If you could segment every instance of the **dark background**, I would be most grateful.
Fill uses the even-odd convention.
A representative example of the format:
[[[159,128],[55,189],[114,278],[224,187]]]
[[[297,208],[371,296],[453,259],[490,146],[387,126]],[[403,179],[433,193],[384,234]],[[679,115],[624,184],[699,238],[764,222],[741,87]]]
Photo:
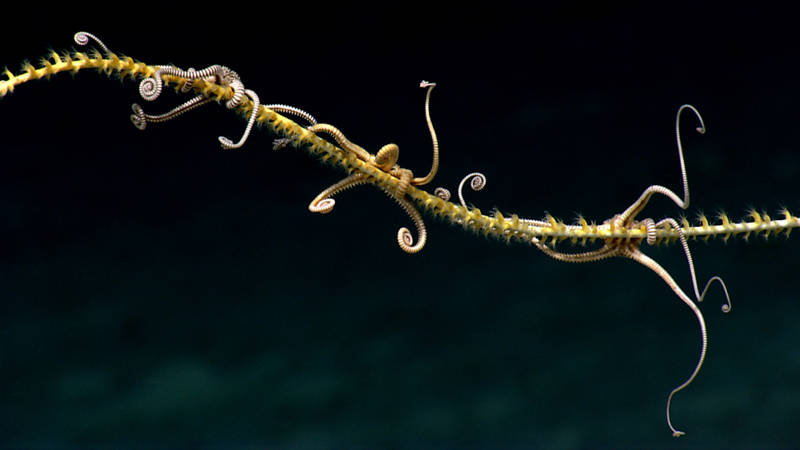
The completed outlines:
[[[220,150],[217,135],[238,139],[245,123],[216,104],[140,132],[129,123],[130,103],[139,102],[137,86],[88,71],[22,85],[0,103],[0,447],[69,447],[165,445],[406,448],[511,447],[578,448],[601,447],[797,447],[800,442],[800,374],[797,236],[691,242],[699,280],[718,274],[726,280],[735,306],[728,316],[719,312],[723,294],[714,287],[703,304],[711,341],[707,361],[695,382],[673,399],[673,422],[688,435],[673,440],[664,421],[666,394],[690,374],[700,349],[695,316],[654,273],[626,259],[576,265],[555,262],[529,246],[495,241],[426,217],[430,241],[419,255],[406,255],[396,246],[396,229],[412,223],[396,204],[370,185],[340,194],[332,215],[308,213],[308,201],[344,174],[295,150],[273,152],[268,132],[256,129],[242,150]],[[431,13],[418,3],[382,12],[377,5],[358,10],[268,5],[263,12],[231,9],[226,18],[188,7],[183,18],[134,19],[122,13],[98,21],[59,19],[60,25],[41,28],[32,12],[0,30],[0,62],[16,73],[25,59],[35,62],[50,49],[71,49],[74,31],[93,31],[113,50],[148,63],[200,68],[217,63],[231,66],[264,102],[290,104],[305,109],[372,152],[390,141],[400,145],[400,163],[423,175],[430,165],[430,140],[424,118],[420,78],[438,82],[430,106],[441,144],[441,168],[433,184],[454,190],[462,176],[477,169],[488,176],[487,188],[465,194],[476,207],[540,219],[546,211],[571,223],[578,214],[600,222],[626,208],[651,183],[681,191],[673,117],[681,103],[693,103],[704,116],[709,132],[700,138],[689,114],[682,130],[693,203],[687,215],[726,213],[738,220],[752,207],[774,215],[784,206],[798,214],[798,35],[787,11],[760,9],[653,8],[620,4],[602,7],[571,4],[529,10],[501,4]],[[643,248],[690,291],[687,266],[680,247]],[[656,198],[644,213],[656,219],[682,214],[668,199]],[[186,99],[170,91],[145,110],[164,112]]]

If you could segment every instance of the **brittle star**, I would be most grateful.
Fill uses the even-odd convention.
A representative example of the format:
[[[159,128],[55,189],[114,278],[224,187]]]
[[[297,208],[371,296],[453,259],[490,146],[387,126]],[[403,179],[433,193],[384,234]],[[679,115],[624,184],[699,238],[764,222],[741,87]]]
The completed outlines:
[[[674,218],[666,218],[656,222],[651,218],[635,220],[636,216],[644,209],[653,194],[661,194],[668,197],[682,209],[687,209],[689,205],[689,189],[680,134],[680,115],[686,109],[693,111],[700,122],[697,132],[704,134],[706,129],[699,112],[690,104],[680,106],[676,116],[675,130],[684,192],[683,199],[666,187],[658,185],[652,185],[645,189],[641,196],[623,212],[605,221],[603,225],[609,225],[611,229],[641,229],[643,226],[646,231],[646,242],[652,246],[657,240],[657,230],[667,227],[675,231],[686,256],[696,300],[702,302],[712,282],[717,281],[721,284],[727,303],[723,304],[722,311],[726,313],[731,310],[731,301],[724,281],[718,276],[710,277],[701,293],[698,288],[693,260],[684,231]],[[663,267],[640,250],[643,239],[619,238],[606,238],[601,248],[590,251],[577,253],[568,253],[557,251],[554,247],[556,240],[550,246],[543,240],[533,236],[531,243],[544,253],[560,261],[577,263],[597,261],[616,256],[630,258],[655,272],[692,311],[698,320],[701,336],[701,346],[700,355],[693,371],[685,381],[673,389],[668,396],[666,407],[666,419],[673,436],[678,437],[686,434],[672,426],[670,412],[671,402],[674,395],[688,386],[697,375],[704,361],[708,345],[706,325],[703,315],[695,303],[680,287]],[[461,204],[466,207],[462,194],[463,184],[471,177],[481,189],[486,180],[481,173],[474,173],[466,176],[459,186],[458,191]],[[555,219],[548,216],[548,220],[519,219],[531,225],[540,227],[556,226]],[[449,192],[442,190],[442,198],[449,198]],[[587,228],[585,220],[581,219],[582,225]]]
[[[380,187],[399,204],[411,218],[418,230],[418,239],[415,245],[411,231],[404,227],[400,228],[397,235],[398,244],[401,249],[409,253],[416,253],[424,247],[427,237],[426,229],[421,216],[415,207],[405,196],[409,186],[418,186],[427,184],[433,179],[438,169],[439,157],[438,140],[431,120],[429,107],[431,91],[435,87],[435,83],[421,81],[420,88],[427,88],[425,107],[426,119],[433,143],[433,160],[431,169],[425,177],[414,177],[411,170],[400,167],[397,163],[399,156],[399,147],[392,143],[384,145],[375,155],[371,154],[363,148],[347,139],[341,131],[329,124],[316,124],[309,126],[308,130],[316,133],[323,132],[333,137],[342,149],[351,153],[360,160],[376,167],[397,179],[396,188],[391,189]],[[323,214],[331,212],[335,204],[334,195],[345,190],[368,182],[366,173],[356,173],[346,177],[338,182],[325,189],[310,202],[309,207],[310,211]]]
[[[259,110],[260,102],[258,95],[253,91],[245,88],[238,74],[226,66],[218,65],[213,65],[197,72],[193,67],[185,71],[173,66],[159,66],[152,76],[145,79],[140,83],[139,90],[141,97],[148,101],[153,101],[159,97],[163,89],[162,75],[169,75],[181,77],[190,80],[181,86],[181,93],[191,92],[193,81],[198,80],[217,83],[231,88],[233,95],[225,104],[228,109],[237,108],[241,103],[244,95],[249,96],[253,104],[249,119],[245,131],[239,141],[235,143],[227,137],[222,136],[218,138],[222,147],[226,149],[236,149],[242,147],[250,134]],[[144,112],[141,106],[135,103],[132,106],[133,114],[129,117],[138,130],[144,130],[147,124],[167,121],[175,118],[191,110],[212,102],[213,98],[200,94],[165,113],[159,114],[148,114]],[[317,123],[313,116],[298,108],[281,104],[263,105],[277,112],[291,114],[302,118],[313,124]],[[74,35],[75,42],[80,45],[87,45],[91,40],[101,47],[107,55],[111,53],[107,46],[93,34],[81,31]]]

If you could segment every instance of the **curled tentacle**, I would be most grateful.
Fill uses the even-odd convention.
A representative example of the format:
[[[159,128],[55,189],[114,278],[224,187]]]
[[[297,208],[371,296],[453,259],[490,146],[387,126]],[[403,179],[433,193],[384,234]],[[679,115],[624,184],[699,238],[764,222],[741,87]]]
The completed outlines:
[[[713,281],[718,281],[721,285],[725,295],[727,302],[721,305],[721,310],[723,313],[727,313],[731,311],[732,305],[727,288],[724,282],[721,277],[717,276],[712,276],[707,282],[701,294],[698,299],[699,302],[702,302],[705,295],[710,286]]]
[[[413,221],[418,231],[418,239],[415,245],[413,236],[407,228],[403,227],[398,230],[397,236],[398,244],[404,252],[413,254],[419,252],[425,245],[427,238],[427,232],[422,218],[420,214],[412,203],[404,198],[398,196],[393,192],[383,189],[386,193],[396,200]]]
[[[94,35],[90,33],[82,31],[80,31],[74,34],[74,40],[78,45],[85,46],[89,44],[90,39],[96,43],[107,55],[111,53],[107,46],[98,38]]]
[[[325,189],[312,200],[308,207],[311,212],[325,214],[331,212],[335,204],[335,200],[331,197],[340,192],[355,186],[366,183],[367,181],[364,175],[359,173],[356,173],[345,178]]]
[[[418,232],[418,240],[415,245],[414,242],[413,237],[408,229],[404,227],[400,228],[397,235],[399,247],[406,252],[413,254],[418,252],[425,246],[427,238],[427,232],[423,221],[419,213],[410,202],[404,199],[395,197],[398,202],[413,220]]]
[[[232,86],[235,82],[239,82],[233,96],[237,99],[234,105],[236,107],[244,94],[243,86],[239,80],[238,74],[224,66],[217,65],[213,65],[199,71],[192,68],[186,71],[173,66],[159,66],[155,73],[150,77],[142,80],[139,87],[140,95],[146,100],[151,101],[157,99],[163,89],[162,75],[170,75],[184,78],[190,81],[201,79],[206,79],[213,77],[220,83],[226,83]],[[188,89],[185,84],[181,89]]]
[[[243,136],[235,143],[228,138],[220,135],[219,140],[223,148],[228,149],[240,148],[249,136],[258,113],[260,103],[257,95],[254,91],[245,89],[237,73],[224,66],[214,65],[199,71],[192,68],[185,71],[173,66],[159,66],[152,76],[143,80],[139,87],[140,94],[145,100],[152,101],[159,97],[163,89],[162,75],[170,75],[184,78],[188,80],[180,89],[187,93],[191,88],[194,80],[203,79],[213,79],[222,84],[227,84],[233,91],[232,97],[226,102],[227,108],[231,109],[239,106],[244,96],[249,96],[253,103],[252,111]],[[199,106],[212,101],[200,95],[164,114],[153,116],[145,114],[140,106],[133,105],[134,114],[131,119],[135,126],[140,129],[144,129],[147,122],[156,122],[168,120]]]
[[[244,133],[238,143],[234,143],[229,139],[220,135],[219,140],[223,148],[228,149],[235,149],[241,147],[249,136],[256,119],[260,105],[259,99],[257,95],[254,91],[248,89],[244,91],[251,99],[253,103],[253,108]]]
[[[146,115],[139,104],[133,103],[132,108],[133,113],[130,117],[131,121],[137,129],[141,130],[145,130],[147,123]]]
[[[329,198],[324,198],[318,201],[312,201],[309,205],[309,211],[322,214],[326,214],[332,211],[335,204],[335,199],[328,197]]]
[[[461,205],[466,208],[466,204],[463,195],[463,187],[467,180],[470,180],[470,186],[473,191],[477,191],[481,190],[485,187],[487,180],[485,176],[481,173],[477,172],[474,172],[467,175],[463,178],[459,184],[458,190],[458,194]]]
[[[656,232],[657,234],[657,228],[655,223],[653,219],[648,218],[643,220],[646,230],[646,242],[650,245],[655,244],[657,237]]]
[[[397,238],[399,247],[400,246],[403,251],[412,254],[419,252],[424,246],[426,242],[426,232],[423,226],[423,228],[419,230],[419,240],[415,246],[413,243],[413,236],[408,228],[403,227],[398,230]]]
[[[140,130],[145,130],[147,122],[163,122],[174,118],[186,112],[213,101],[201,95],[199,95],[163,114],[153,115],[145,113],[140,105],[136,104],[131,105],[134,113],[130,117],[133,124]]]
[[[671,190],[663,186],[657,185],[652,185],[647,188],[635,202],[624,211],[621,215],[623,225],[634,219],[644,208],[653,194],[658,193],[668,197],[679,207],[684,210],[688,208],[690,200],[687,173],[685,167],[684,155],[680,135],[680,119],[682,111],[686,109],[692,110],[699,119],[700,126],[695,129],[700,133],[705,134],[706,130],[703,120],[696,108],[691,105],[685,104],[680,107],[676,115],[675,130],[682,179],[682,183],[684,190],[684,197],[681,198]]]
[[[245,93],[253,91],[245,90],[242,82],[238,78],[230,80],[229,84],[233,91],[233,95],[231,99],[226,102],[226,106],[228,109],[232,109],[236,107],[240,104],[243,97]]]
[[[449,190],[443,187],[437,187],[434,191],[434,195],[446,201],[449,201],[451,197],[451,194]]]
[[[153,75],[152,77],[146,78],[140,82],[139,89],[140,96],[145,100],[152,101],[159,97],[163,89],[163,83],[161,77],[163,68],[159,68]]]
[[[698,302],[702,302],[711,283],[716,280],[721,284],[726,298],[726,304],[723,304],[722,311],[726,313],[731,310],[732,304],[724,281],[718,276],[711,277],[701,293],[698,288],[695,270],[692,257],[685,234],[677,222],[671,218],[664,218],[655,225],[660,226],[663,224],[668,224],[677,232],[680,242],[685,254],[689,268],[696,299]]]
[[[690,200],[687,175],[686,172],[682,145],[680,133],[680,119],[682,111],[689,109],[695,114],[699,121],[699,125],[695,130],[700,134],[706,134],[706,128],[702,117],[696,108],[688,103],[681,106],[676,114],[675,129],[676,142],[679,154],[684,192],[683,204],[678,205],[683,209],[687,209],[689,205]]]

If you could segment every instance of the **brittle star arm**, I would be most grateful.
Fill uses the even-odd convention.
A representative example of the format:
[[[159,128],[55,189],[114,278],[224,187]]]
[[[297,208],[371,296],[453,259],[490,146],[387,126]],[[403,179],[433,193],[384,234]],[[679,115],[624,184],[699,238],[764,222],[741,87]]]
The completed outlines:
[[[686,109],[692,110],[698,119],[700,125],[695,129],[701,134],[705,134],[706,128],[702,117],[695,107],[685,103],[677,110],[675,124],[675,133],[680,165],[681,176],[684,192],[684,199],[679,198],[671,189],[658,185],[653,185],[647,188],[639,198],[621,214],[612,219],[617,226],[632,227],[634,219],[644,208],[653,194],[659,193],[670,198],[682,209],[688,209],[690,198],[688,182],[683,150],[680,134],[680,121],[681,113]],[[707,283],[701,294],[698,289],[693,261],[686,237],[682,229],[674,219],[667,218],[655,223],[652,219],[648,218],[642,221],[647,229],[647,243],[653,245],[656,240],[656,229],[665,225],[669,226],[677,233],[686,257],[689,268],[695,294],[698,302],[702,301],[709,286],[715,280],[720,282],[726,296],[727,304],[723,305],[722,311],[728,313],[731,308],[731,304],[727,289],[723,280],[717,276],[712,277]]]
[[[239,141],[235,143],[227,137],[219,136],[218,140],[223,148],[228,149],[240,148],[248,138],[257,117],[260,103],[258,96],[254,91],[245,88],[237,73],[227,67],[219,65],[213,65],[197,72],[191,67],[187,72],[173,66],[159,66],[152,76],[144,79],[140,84],[139,91],[143,99],[151,101],[159,97],[163,89],[162,75],[171,75],[184,78],[188,81],[180,88],[184,92],[188,92],[194,80],[213,80],[233,91],[233,96],[225,103],[228,110],[240,106],[244,94],[251,98],[252,104],[250,115],[245,131]],[[132,122],[139,130],[145,130],[147,122],[162,122],[176,117],[186,112],[210,102],[210,97],[199,95],[165,113],[156,115],[146,114],[138,104],[131,105],[134,113],[130,117]],[[80,45],[86,45],[93,39],[104,51],[107,55],[111,53],[106,45],[95,36],[85,32],[79,32],[74,35],[75,42]]]
[[[667,423],[674,437],[679,437],[686,433],[675,429],[671,422],[670,409],[672,397],[678,392],[682,390],[692,382],[698,373],[704,361],[707,349],[707,333],[706,326],[703,315],[697,306],[683,291],[665,269],[638,249],[634,248],[622,253],[622,255],[632,259],[649,268],[662,278],[675,293],[692,311],[695,315],[699,323],[701,335],[701,349],[699,358],[695,367],[690,376],[682,383],[671,391],[667,399],[666,412]]]
[[[361,147],[347,139],[341,131],[329,124],[315,124],[307,128],[313,132],[323,132],[332,136],[343,149],[352,153],[361,160],[369,163],[398,179],[396,189],[381,188],[389,195],[396,200],[411,218],[417,228],[419,237],[415,245],[410,230],[404,227],[399,229],[397,237],[400,248],[409,253],[416,253],[424,247],[427,235],[425,226],[421,216],[412,203],[403,198],[413,176],[410,170],[394,167],[398,157],[398,147],[394,144],[387,144],[374,156]],[[332,196],[339,192],[367,182],[366,176],[359,173],[349,176],[329,187],[319,194],[309,205],[309,211],[328,214],[333,208],[336,203]]]
[[[240,140],[235,143],[227,137],[221,136],[218,139],[222,147],[226,149],[233,149],[240,148],[249,136],[258,113],[260,102],[257,94],[253,91],[245,88],[237,73],[227,67],[219,65],[213,65],[199,71],[191,69],[185,71],[173,66],[160,66],[151,78],[144,79],[140,84],[139,93],[145,100],[152,101],[160,95],[163,85],[161,75],[170,75],[182,77],[191,81],[200,79],[205,80],[213,78],[219,83],[226,85],[234,92],[232,98],[226,102],[226,107],[230,110],[239,106],[244,95],[250,97],[252,104],[252,108],[246,128]],[[185,111],[182,110],[172,116],[173,117]]]
[[[669,227],[676,233],[684,251],[687,261],[697,302],[701,303],[712,282],[718,281],[722,286],[727,302],[722,308],[722,312],[730,312],[731,304],[727,289],[722,279],[715,275],[706,284],[701,294],[698,288],[693,261],[686,237],[682,229],[674,219],[666,218],[657,223],[649,217],[640,221],[634,220],[646,205],[653,194],[659,193],[671,198],[682,210],[689,206],[689,192],[682,147],[679,131],[681,112],[685,109],[690,109],[697,115],[701,126],[696,129],[703,134],[705,130],[702,118],[692,105],[683,105],[678,111],[676,119],[676,135],[684,193],[683,200],[666,187],[655,185],[648,187],[638,199],[621,214],[615,216],[606,222],[613,228],[622,228],[633,229],[642,227],[646,228],[646,243],[655,244],[659,228]],[[682,436],[683,432],[675,429],[671,423],[670,410],[672,397],[692,382],[702,366],[707,348],[707,335],[705,322],[702,314],[696,305],[661,266],[638,249],[643,239],[631,240],[607,239],[602,247],[591,251],[574,253],[560,252],[549,246],[537,237],[533,237],[530,242],[545,254],[559,261],[576,263],[596,261],[615,256],[623,256],[634,260],[656,272],[678,296],[683,301],[692,309],[699,321],[702,340],[700,357],[690,377],[671,392],[668,397],[666,415],[668,425],[674,437]],[[471,177],[480,184],[484,183],[477,174],[471,174],[464,178],[459,186],[459,196],[462,206],[466,207],[462,194],[463,184]],[[522,219],[525,223],[536,226],[547,225],[547,222]]]
[[[418,234],[418,240],[416,244],[413,243],[413,237],[408,229],[404,227],[400,228],[397,235],[398,244],[405,252],[413,254],[418,252],[425,246],[427,238],[427,232],[422,217],[416,208],[411,202],[388,190],[384,189],[386,193],[396,200],[411,218],[417,228]]]
[[[732,305],[727,288],[723,280],[718,276],[714,276],[709,279],[701,293],[698,288],[693,260],[686,237],[683,230],[675,220],[671,218],[664,218],[655,225],[658,227],[667,224],[678,234],[680,242],[685,254],[689,268],[691,278],[695,295],[698,302],[702,302],[712,282],[717,281],[720,283],[726,298],[726,302],[721,307],[722,312],[727,313],[731,311]]]
[[[347,139],[339,129],[331,125],[314,123],[306,129],[312,132],[317,133],[321,132],[330,135],[346,151],[356,156],[359,160],[368,163],[393,177],[397,181],[388,186],[380,186],[386,193],[396,200],[411,218],[418,231],[418,237],[416,245],[410,231],[404,227],[400,228],[397,235],[399,247],[409,253],[416,253],[424,247],[427,239],[427,232],[421,216],[414,205],[404,197],[410,186],[425,184],[432,180],[438,169],[439,156],[438,151],[438,140],[430,117],[429,106],[431,91],[436,84],[423,81],[419,87],[427,87],[425,107],[426,117],[433,143],[433,161],[431,171],[424,177],[414,179],[412,170],[405,169],[396,165],[399,155],[399,147],[395,144],[388,144],[382,147],[374,156],[363,148]],[[309,209],[313,212],[327,213],[331,211],[335,203],[331,196],[339,192],[367,181],[365,176],[351,175],[330,187],[318,195],[309,205]]]
[[[618,249],[607,244],[602,246],[602,247],[592,251],[576,253],[566,253],[557,251],[549,247],[536,238],[533,238],[531,242],[541,251],[547,255],[559,261],[575,263],[592,262],[612,257],[618,255]]]
[[[308,207],[311,212],[326,214],[332,211],[333,207],[335,206],[335,201],[332,197],[336,194],[350,188],[367,182],[365,175],[360,173],[356,173],[345,178],[327,188],[314,198],[311,202]]]
[[[726,296],[727,304],[723,305],[722,311],[728,313],[732,307],[727,289],[722,279],[717,276],[712,277],[706,284],[701,294],[698,289],[693,261],[686,237],[682,229],[674,219],[668,217],[656,223],[649,218],[637,223],[633,222],[637,214],[641,212],[653,194],[660,193],[670,198],[682,209],[688,208],[689,202],[689,192],[682,147],[679,130],[681,112],[685,109],[690,109],[696,114],[701,124],[696,130],[701,133],[705,133],[705,126],[698,111],[692,105],[684,105],[679,108],[676,119],[676,139],[678,148],[682,179],[684,190],[684,198],[680,199],[674,192],[662,186],[655,185],[648,187],[640,197],[620,215],[614,217],[610,221],[613,225],[632,228],[643,223],[647,231],[647,242],[652,245],[656,240],[656,229],[665,225],[671,227],[677,234],[687,259],[695,295],[698,302],[702,301],[712,281],[719,281]],[[671,423],[670,410],[672,397],[691,383],[699,371],[705,357],[707,346],[707,337],[706,326],[702,314],[694,302],[688,297],[667,272],[657,263],[643,253],[638,247],[642,242],[632,243],[628,244],[616,243],[620,255],[633,259],[657,273],[679,297],[685,303],[690,307],[697,317],[700,324],[702,341],[701,354],[696,366],[690,377],[680,385],[671,391],[668,397],[666,413],[667,423],[674,437],[682,436],[684,433],[675,429]]]
[[[704,361],[707,350],[707,335],[706,326],[703,315],[695,303],[683,291],[665,269],[652,259],[646,255],[637,247],[641,242],[631,242],[624,244],[611,245],[607,243],[599,249],[592,251],[572,254],[559,252],[551,249],[534,238],[533,244],[544,253],[560,261],[577,263],[596,261],[614,256],[623,256],[632,259],[649,268],[661,277],[683,302],[687,304],[698,319],[701,335],[701,353],[694,369],[689,377],[682,383],[671,391],[667,399],[666,414],[667,423],[674,437],[683,436],[684,432],[675,429],[672,424],[670,415],[671,401],[674,395],[688,386],[694,379],[698,373]],[[683,237],[682,242],[688,258],[694,286],[698,301],[702,300],[711,282],[718,280],[723,286],[728,302],[722,309],[726,312],[730,310],[730,300],[723,282],[719,277],[713,277],[706,285],[702,293],[698,293],[691,257]],[[668,220],[674,222],[673,218]]]
[[[333,137],[341,148],[354,154],[361,160],[366,162],[370,161],[371,157],[370,153],[360,146],[349,141],[338,128],[328,124],[314,124],[306,129],[315,133],[323,132]]]
[[[694,112],[699,121],[700,126],[695,129],[701,134],[705,134],[706,130],[702,117],[694,106],[687,104],[683,104],[679,109],[676,115],[675,130],[676,140],[679,156],[680,166],[684,191],[684,198],[682,199],[671,190],[663,186],[657,185],[653,185],[647,188],[642,194],[638,200],[634,203],[620,215],[621,223],[624,225],[635,218],[644,208],[653,194],[659,193],[668,197],[678,206],[682,209],[686,210],[689,206],[690,199],[687,175],[685,167],[684,157],[680,134],[680,119],[682,111],[689,109]]]
[[[155,123],[164,122],[175,118],[184,113],[213,101],[213,100],[202,95],[198,95],[180,105],[165,113],[155,115],[145,113],[140,105],[136,103],[132,104],[132,109],[133,113],[130,117],[131,121],[138,130],[145,130],[147,123]]]
[[[431,169],[427,175],[423,177],[414,178],[411,182],[412,185],[417,186],[428,184],[435,176],[438,170],[439,162],[439,146],[437,137],[430,115],[430,107],[429,109],[431,92],[436,85],[436,83],[424,81],[420,83],[420,88],[427,88],[425,104],[425,110],[426,120],[432,140],[433,150],[433,159]]]

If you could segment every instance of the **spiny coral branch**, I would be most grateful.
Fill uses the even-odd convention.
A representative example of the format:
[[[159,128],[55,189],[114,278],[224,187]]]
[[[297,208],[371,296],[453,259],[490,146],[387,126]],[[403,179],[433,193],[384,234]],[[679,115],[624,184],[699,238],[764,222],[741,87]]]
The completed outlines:
[[[615,227],[611,224],[592,224],[585,222],[575,225],[568,225],[558,220],[530,221],[513,214],[507,219],[499,214],[485,215],[477,208],[471,209],[448,201],[410,185],[405,193],[419,207],[438,217],[481,234],[506,240],[512,239],[530,242],[533,237],[560,242],[566,240],[575,243],[583,243],[612,238],[629,239],[647,239],[647,230],[644,224],[637,228]],[[399,180],[323,139],[291,120],[261,104],[255,122],[268,129],[295,147],[306,151],[324,161],[340,167],[350,173],[364,173],[366,181],[391,191]],[[105,57],[97,51],[90,55],[85,53],[61,54],[52,52],[38,68],[26,63],[23,73],[16,75],[6,69],[6,80],[0,81],[0,97],[13,91],[15,87],[30,81],[49,77],[62,72],[77,72],[84,69],[95,69],[107,75],[115,74],[119,77],[137,79],[150,77],[160,68],[111,53]],[[732,222],[723,214],[718,224],[711,224],[705,219],[698,225],[691,225],[684,219],[682,223],[683,234],[688,238],[705,237],[720,237],[724,239],[739,235],[746,239],[755,234],[766,236],[782,233],[788,234],[792,229],[800,227],[800,219],[783,209],[783,219],[773,220],[766,214],[750,213],[750,221]],[[234,96],[231,88],[206,80],[189,80],[182,77],[164,74],[163,81],[179,89],[191,82],[191,91],[217,102],[226,102]],[[671,227],[661,227],[656,230],[656,243],[671,243],[678,241],[678,235]],[[249,117],[253,109],[253,102],[245,95],[236,110],[245,118]],[[548,226],[532,225],[532,222],[547,222]]]

